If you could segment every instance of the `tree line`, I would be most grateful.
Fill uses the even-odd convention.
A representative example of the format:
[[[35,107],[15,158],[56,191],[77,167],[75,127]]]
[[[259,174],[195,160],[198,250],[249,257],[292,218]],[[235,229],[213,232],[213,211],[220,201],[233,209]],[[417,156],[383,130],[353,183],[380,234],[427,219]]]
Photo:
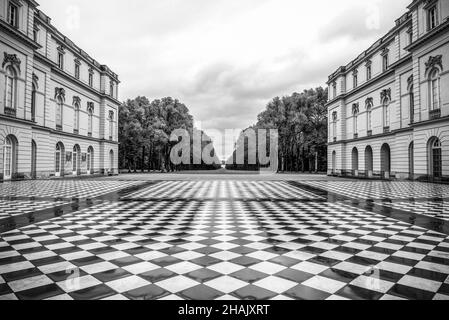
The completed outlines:
[[[194,120],[187,107],[182,103],[176,99],[169,97],[154,100],[150,102],[148,98],[139,96],[138,98],[128,100],[120,106],[119,113],[119,141],[120,145],[119,158],[119,163],[121,170],[125,169],[130,172],[143,171],[155,171],[170,172],[182,170],[208,170],[217,169],[220,165],[208,165],[203,162],[200,164],[188,164],[174,165],[170,160],[170,156],[172,149],[177,143],[177,141],[170,141],[171,134],[176,129],[186,129],[190,134],[192,139],[194,132],[199,130],[194,128]],[[203,131],[199,132],[203,136],[201,149],[205,148],[209,139]],[[190,158],[194,158],[193,152],[202,152],[202,150],[197,150],[192,145]],[[212,149],[212,157],[216,152]]]
[[[279,138],[278,147],[278,171],[315,172],[322,171],[326,171],[327,165],[327,136],[328,132],[327,109],[325,105],[327,101],[328,95],[327,89],[319,88],[306,90],[301,93],[293,93],[292,95],[281,97],[276,97],[268,103],[265,110],[258,115],[258,119],[255,125],[243,131],[241,136],[236,145],[236,149],[243,148],[245,156],[245,164],[235,164],[236,155],[236,151],[228,161],[226,168],[232,170],[257,170],[262,167],[260,163],[251,163],[248,157],[250,152],[255,152],[248,143],[248,139],[245,136],[245,131],[252,128],[256,132],[260,129],[277,129]]]

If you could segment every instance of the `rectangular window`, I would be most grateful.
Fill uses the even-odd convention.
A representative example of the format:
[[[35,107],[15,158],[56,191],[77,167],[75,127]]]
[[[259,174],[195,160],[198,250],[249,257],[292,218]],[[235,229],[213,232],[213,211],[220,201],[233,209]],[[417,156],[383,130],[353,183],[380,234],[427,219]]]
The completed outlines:
[[[438,23],[437,9],[435,5],[434,7],[430,8],[428,11],[429,30],[433,29],[437,27]]]
[[[93,87],[93,74],[91,73],[89,73],[89,86],[92,87]]]
[[[373,67],[369,66],[367,68],[367,80],[371,80],[372,76],[372,68]]]
[[[357,88],[358,84],[358,77],[355,73],[353,76],[353,87],[356,88]]]
[[[336,98],[337,96],[337,87],[335,83],[333,86],[333,97]]]
[[[367,113],[367,131],[371,131],[372,129],[372,113],[370,109]]]
[[[56,127],[58,130],[62,130],[62,120],[63,108],[63,104],[61,101],[57,103],[56,112]]]
[[[387,54],[383,56],[383,71],[387,71],[389,66],[389,58],[388,54]]]
[[[111,80],[110,85],[110,96],[113,97],[114,97],[114,84]]]
[[[75,64],[75,75],[76,79],[80,79],[80,66],[77,64]]]
[[[436,79],[432,81],[432,110],[436,110],[440,109],[439,104],[439,79]]]
[[[34,29],[33,32],[33,38],[34,42],[38,42],[39,31],[38,29]]]
[[[64,54],[62,53],[58,53],[58,67],[63,70],[64,68]]]
[[[14,4],[10,2],[9,1],[8,10],[8,23],[12,26],[17,28],[18,26],[18,7]]]

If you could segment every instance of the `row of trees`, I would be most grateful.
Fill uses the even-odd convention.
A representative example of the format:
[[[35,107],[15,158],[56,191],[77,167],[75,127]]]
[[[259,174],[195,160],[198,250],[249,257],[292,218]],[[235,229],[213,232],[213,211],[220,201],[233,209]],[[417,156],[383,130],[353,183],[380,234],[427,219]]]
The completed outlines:
[[[170,159],[170,153],[177,142],[170,141],[171,133],[177,129],[184,129],[190,132],[192,137],[195,130],[193,123],[194,121],[187,107],[177,100],[170,97],[154,100],[150,102],[148,98],[144,97],[138,97],[134,99],[126,101],[120,108],[119,113],[119,135],[120,151],[119,164],[121,169],[126,169],[129,171],[159,171],[168,172],[182,170],[200,170],[216,169],[219,165],[207,165],[202,162],[201,164],[181,165],[175,166]],[[195,148],[191,147],[191,159],[194,159],[193,153]],[[202,132],[204,142],[208,140],[207,136]],[[208,143],[202,142],[202,150]]]
[[[326,171],[327,163],[327,110],[325,106],[328,94],[327,89],[319,88],[307,90],[301,93],[296,93],[281,98],[277,97],[270,101],[263,112],[259,114],[257,123],[253,127],[246,129],[252,129],[257,132],[260,129],[277,129],[279,137],[278,162],[278,171]],[[248,162],[248,152],[252,152],[248,146],[248,139],[240,139],[236,149],[243,148],[245,151],[245,164],[228,164],[226,169],[241,170],[259,170],[260,163],[252,164]],[[232,157],[236,159],[236,151]]]

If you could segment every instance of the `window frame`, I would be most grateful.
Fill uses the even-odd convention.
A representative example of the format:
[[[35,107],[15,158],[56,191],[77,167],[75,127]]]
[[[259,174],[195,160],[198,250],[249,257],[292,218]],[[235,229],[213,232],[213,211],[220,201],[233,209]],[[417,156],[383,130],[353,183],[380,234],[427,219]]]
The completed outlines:
[[[427,17],[428,31],[435,29],[439,24],[438,10],[437,3],[434,3],[433,5],[428,8],[427,9]],[[432,14],[433,12],[433,16]]]
[[[64,70],[64,53],[60,52],[58,52],[58,67],[62,70]]]
[[[12,1],[8,1],[7,12],[7,20],[8,24],[14,27],[14,28],[18,28],[19,26],[19,5],[15,3]],[[13,8],[15,9],[14,16],[12,16],[12,12],[11,9]],[[13,18],[13,21],[10,20]]]

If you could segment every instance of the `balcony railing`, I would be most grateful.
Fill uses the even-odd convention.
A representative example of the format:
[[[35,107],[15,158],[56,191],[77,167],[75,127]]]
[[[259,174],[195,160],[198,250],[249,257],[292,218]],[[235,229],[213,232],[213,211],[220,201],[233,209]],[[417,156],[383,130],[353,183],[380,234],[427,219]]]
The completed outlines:
[[[441,109],[434,109],[436,110],[431,110],[429,113],[429,118],[430,120],[434,120],[440,118],[441,116]]]
[[[370,137],[371,137],[373,132],[371,131],[373,130],[368,130],[367,132],[367,136]]]
[[[383,132],[386,133],[390,133],[390,127],[384,127],[384,128]]]
[[[4,114],[11,117],[16,117],[16,110],[15,108],[5,107],[4,110]]]

